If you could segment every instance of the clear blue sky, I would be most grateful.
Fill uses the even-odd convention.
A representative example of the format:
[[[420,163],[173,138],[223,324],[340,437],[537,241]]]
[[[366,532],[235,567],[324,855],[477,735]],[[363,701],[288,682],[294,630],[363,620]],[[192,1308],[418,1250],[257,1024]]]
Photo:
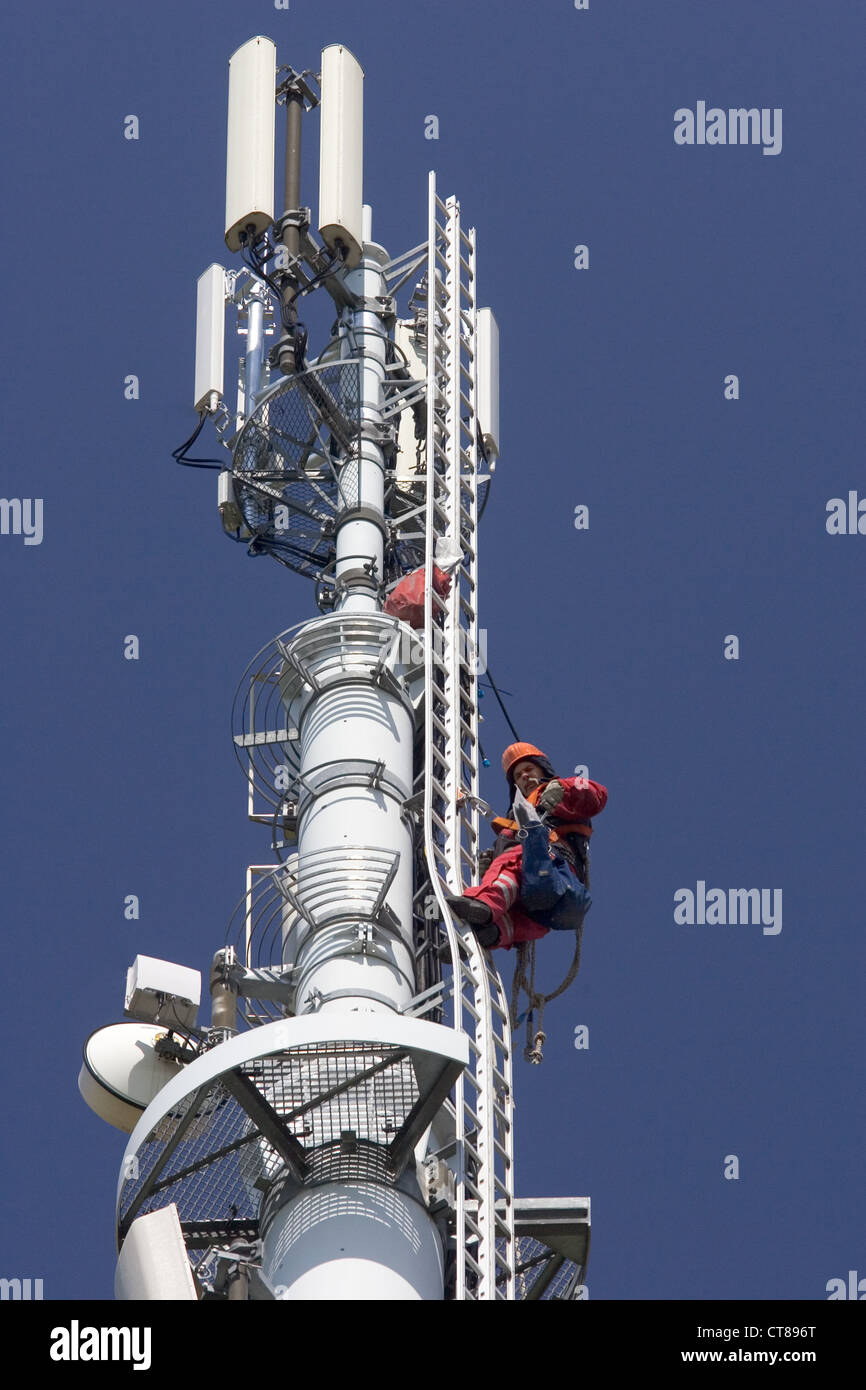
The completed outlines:
[[[480,300],[495,308],[502,342],[502,459],[481,535],[482,611],[491,667],[522,737],[540,744],[564,773],[582,762],[611,792],[594,839],[594,898],[577,986],[551,1009],[544,1067],[516,1066],[519,1194],[592,1196],[591,1298],[824,1299],[826,1281],[866,1267],[863,1239],[863,536],[826,533],[827,501],[866,489],[863,459],[863,7],[846,1],[736,0],[714,7],[687,0],[508,3],[262,3],[52,3],[3,9],[5,306],[2,496],[44,499],[43,543],[0,535],[2,671],[3,1093],[5,1108],[0,1275],[43,1278],[46,1298],[111,1296],[114,1186],[125,1141],[84,1107],[75,1087],[84,1037],[122,1014],[125,971],[138,951],[206,969],[242,890],[246,864],[267,859],[266,833],[245,823],[245,786],[228,737],[231,700],[247,661],[271,636],[314,611],[311,585],[221,537],[213,475],[175,467],[169,451],[190,433],[196,276],[213,260],[230,263],[222,238],[227,57],[256,31],[277,40],[279,61],[316,69],[324,44],[345,42],[366,68],[365,198],[374,206],[374,234],[394,255],[424,239],[427,169],[477,228]],[[675,110],[709,106],[783,109],[783,150],[674,143]],[[782,930],[674,922],[674,893],[708,887],[782,889]],[[509,733],[487,697],[487,798],[502,805],[498,755]],[[553,986],[568,961],[566,939],[539,948],[543,980]],[[317,122],[306,143],[302,201],[317,206]],[[140,376],[141,400],[123,400],[125,374]],[[141,660],[123,660],[123,637],[140,636]],[[123,899],[140,895],[141,921],[124,921]],[[123,139],[125,115],[140,117],[140,140]],[[589,270],[573,269],[575,245],[589,246]],[[724,378],[739,376],[740,400],[724,400]],[[589,1051],[574,1050],[576,1025],[589,1026]],[[439,141],[423,138],[427,115],[439,115]],[[589,506],[589,530],[574,529],[576,505]],[[738,1156],[739,1180],[724,1179],[725,1156]],[[739,660],[724,659],[726,636],[739,637]]]

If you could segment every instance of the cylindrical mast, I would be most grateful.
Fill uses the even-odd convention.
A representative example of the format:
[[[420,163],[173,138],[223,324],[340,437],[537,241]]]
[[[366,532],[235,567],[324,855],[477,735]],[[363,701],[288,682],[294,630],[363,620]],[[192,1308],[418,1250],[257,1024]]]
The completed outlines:
[[[350,459],[341,470],[341,512],[338,516],[336,537],[338,609],[347,612],[377,612],[380,607],[379,595],[382,576],[384,517],[383,513],[385,458],[380,441],[387,334],[381,315],[371,310],[348,308],[342,312],[347,332],[343,340],[345,355],[360,358],[360,381],[361,429],[356,458]],[[387,292],[382,268],[389,258],[383,248],[369,242],[364,244],[361,265],[346,275],[346,288],[368,305]]]
[[[296,270],[299,247],[299,227],[294,218],[298,213],[300,202],[302,116],[304,108],[302,94],[297,86],[290,84],[286,91],[286,141],[284,171],[284,217],[282,238],[289,260],[289,265],[284,275],[280,297],[282,330],[278,354],[280,370],[286,375],[291,375],[298,367],[295,348],[294,331],[297,320],[296,295],[299,283]]]
[[[295,716],[300,734],[300,786],[314,786],[328,765],[338,768],[358,759],[387,768],[387,784],[327,787],[302,801],[299,810],[299,883],[302,896],[310,891],[308,876],[319,872],[323,856],[331,863],[330,882],[319,897],[350,899],[368,857],[376,857],[391,880],[385,898],[386,916],[378,921],[343,915],[309,933],[297,953],[297,1011],[347,1013],[347,1037],[352,1035],[351,1015],[360,1012],[399,1013],[415,993],[412,941],[413,838],[403,807],[413,788],[414,719],[406,691],[386,689],[370,678],[311,692]],[[423,1201],[413,1169],[408,1169],[398,1186],[360,1180],[329,1183],[265,1202],[262,1215],[263,1271],[280,1296],[293,1299],[442,1299],[444,1257],[437,1229]],[[384,544],[384,451],[380,441],[388,333],[381,314],[366,306],[383,301],[387,252],[367,239],[359,267],[346,275],[345,286],[363,306],[343,309],[345,355],[359,361],[360,431],[355,450],[339,470],[341,503],[336,523],[337,617],[314,624],[338,649],[387,643],[391,623],[352,625],[352,618],[379,614]],[[385,1162],[382,1143],[367,1152],[367,1163]],[[365,236],[370,236],[371,213],[365,208]],[[297,641],[302,654],[306,645],[304,632]]]

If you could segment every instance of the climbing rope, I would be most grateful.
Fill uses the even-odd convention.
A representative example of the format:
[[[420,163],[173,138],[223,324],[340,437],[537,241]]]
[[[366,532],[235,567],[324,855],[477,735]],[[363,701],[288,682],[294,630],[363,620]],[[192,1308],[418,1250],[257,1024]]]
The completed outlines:
[[[582,923],[575,931],[575,951],[568,973],[557,989],[547,994],[540,993],[535,986],[536,954],[536,941],[520,943],[517,948],[517,957],[511,995],[511,1027],[515,1030],[525,1015],[527,1024],[526,1045],[524,1049],[524,1059],[536,1065],[543,1061],[543,1045],[546,1040],[543,1024],[545,1006],[565,992],[574,981],[578,973],[580,964],[583,927]],[[525,990],[528,1002],[528,1008],[525,1014],[518,1014],[519,995],[521,990]]]
[[[573,959],[564,979],[557,989],[548,994],[539,993],[535,987],[535,972],[536,968],[535,941],[520,943],[517,948],[517,957],[511,995],[510,1019],[512,1030],[516,1029],[525,1016],[527,1024],[526,1045],[524,1049],[524,1060],[538,1066],[543,1060],[543,1047],[546,1037],[542,1027],[545,1005],[565,992],[576,979],[580,965],[584,921],[575,931],[575,947]],[[526,991],[528,1006],[525,1014],[518,1014],[520,990]],[[587,889],[591,886],[588,857],[584,869],[584,882]],[[537,1011],[537,1023],[534,1016]]]

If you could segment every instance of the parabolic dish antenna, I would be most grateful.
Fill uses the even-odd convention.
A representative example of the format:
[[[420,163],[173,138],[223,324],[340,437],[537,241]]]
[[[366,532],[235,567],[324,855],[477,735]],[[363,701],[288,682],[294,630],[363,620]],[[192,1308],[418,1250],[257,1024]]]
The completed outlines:
[[[166,1036],[167,1028],[139,1022],[121,1022],[97,1029],[86,1041],[83,1052],[83,1063],[78,1080],[79,1089],[85,1101],[94,1112],[111,1125],[130,1134],[145,1109],[167,1082],[176,1076],[183,1063],[157,1054],[154,1045],[157,1039]]]

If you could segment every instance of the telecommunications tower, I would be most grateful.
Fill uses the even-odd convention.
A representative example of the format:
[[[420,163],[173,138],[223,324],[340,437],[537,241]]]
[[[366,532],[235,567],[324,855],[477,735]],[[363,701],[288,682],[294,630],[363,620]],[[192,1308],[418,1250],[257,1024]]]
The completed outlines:
[[[247,815],[269,828],[272,862],[248,868],[244,896],[210,970],[211,1025],[198,1023],[202,977],[191,968],[138,955],[128,973],[124,1022],[99,1029],[88,1039],[79,1084],[91,1108],[130,1135],[118,1181],[116,1295],[128,1299],[496,1299],[581,1297],[589,1234],[589,1200],[515,1198],[510,1013],[494,960],[451,915],[446,898],[474,880],[479,844],[478,592],[477,526],[498,456],[498,329],[491,310],[477,307],[475,234],[429,174],[425,240],[394,258],[372,238],[372,215],[362,196],[363,71],[345,46],[326,47],[318,73],[277,66],[274,42],[255,36],[230,60],[225,241],[243,262],[235,270],[212,264],[198,280],[195,408],[215,425],[226,458],[218,477],[218,512],[229,536],[312,580],[318,612],[282,632],[249,663],[234,703],[234,747],[247,779]],[[301,132],[317,107],[320,132],[318,221],[301,202]],[[329,342],[310,356],[301,311],[307,295],[323,290],[337,311]],[[243,343],[233,412],[224,393],[224,336],[228,305]],[[284,211],[274,215],[275,110],[283,105],[286,119]],[[398,611],[387,600],[412,575],[416,606]]]

